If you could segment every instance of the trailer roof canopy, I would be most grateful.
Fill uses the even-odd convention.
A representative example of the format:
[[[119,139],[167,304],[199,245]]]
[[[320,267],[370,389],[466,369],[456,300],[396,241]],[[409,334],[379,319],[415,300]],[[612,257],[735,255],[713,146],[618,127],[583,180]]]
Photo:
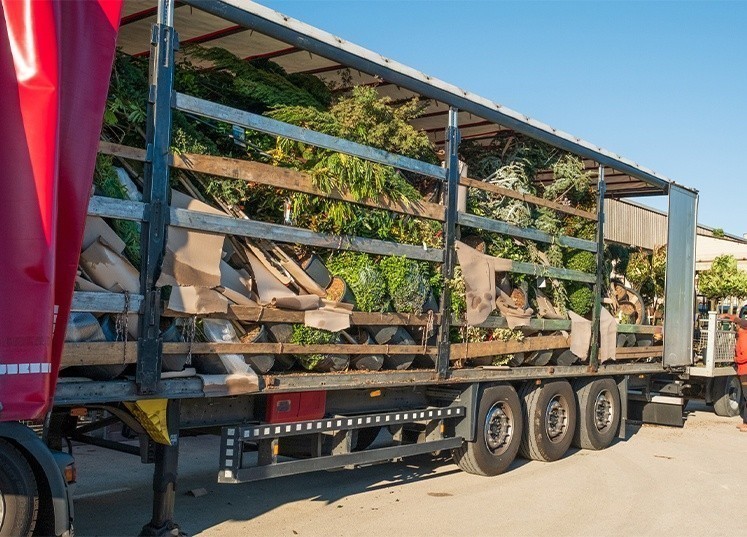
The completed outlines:
[[[523,115],[506,107],[444,82],[248,0],[182,0],[175,3],[174,24],[182,44],[198,44],[225,49],[246,60],[267,59],[277,63],[289,73],[311,73],[342,90],[357,85],[373,86],[383,96],[388,96],[396,103],[415,98],[425,100],[427,106],[422,116],[412,121],[414,126],[425,131],[436,146],[443,146],[449,107],[457,108],[462,139],[487,144],[499,133],[517,134],[533,138],[582,157],[588,170],[596,171],[600,164],[604,165],[608,197],[623,197],[667,194],[671,180],[628,159]],[[148,56],[151,26],[156,20],[156,0],[128,0],[125,5],[118,45],[126,54]],[[540,181],[552,179],[549,171],[538,175]]]

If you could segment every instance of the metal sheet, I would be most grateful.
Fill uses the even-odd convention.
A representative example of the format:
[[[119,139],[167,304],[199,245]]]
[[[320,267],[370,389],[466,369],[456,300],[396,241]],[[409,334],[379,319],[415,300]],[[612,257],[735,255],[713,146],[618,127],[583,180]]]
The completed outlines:
[[[665,300],[666,309],[664,330],[665,336],[663,361],[665,366],[683,366],[692,364],[692,349],[695,289],[694,275],[695,265],[695,248],[698,194],[672,183],[669,194],[669,206]]]

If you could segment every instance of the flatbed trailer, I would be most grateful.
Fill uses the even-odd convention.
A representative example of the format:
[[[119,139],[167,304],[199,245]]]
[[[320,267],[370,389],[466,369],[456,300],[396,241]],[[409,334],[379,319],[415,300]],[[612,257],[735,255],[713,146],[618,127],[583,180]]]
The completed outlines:
[[[549,461],[562,457],[572,443],[589,450],[606,448],[616,437],[626,437],[629,383],[645,381],[636,394],[643,417],[668,419],[672,401],[661,401],[649,380],[658,376],[683,374],[692,363],[695,228],[697,193],[601,148],[254,3],[237,0],[127,1],[117,45],[129,53],[151,57],[147,147],[136,148],[101,142],[99,151],[118,159],[143,162],[145,185],[142,202],[92,197],[88,215],[141,222],[143,232],[140,294],[75,292],[71,311],[138,315],[140,336],[137,341],[66,344],[61,360],[64,366],[135,364],[134,376],[112,380],[59,379],[41,440],[34,441],[20,423],[0,423],[0,449],[9,444],[15,457],[20,448],[32,470],[37,506],[54,522],[36,530],[62,535],[72,528],[72,504],[62,471],[70,462],[52,464],[49,448],[61,452],[67,438],[130,453],[154,465],[152,519],[143,529],[143,535],[169,535],[179,531],[173,520],[180,432],[206,432],[222,435],[217,475],[220,482],[237,483],[303,472],[354,466],[449,449],[462,470],[488,476],[504,472],[520,451],[527,458]],[[450,291],[445,286],[439,310],[433,315],[352,313],[351,324],[422,327],[436,323],[437,344],[401,346],[375,345],[357,352],[348,345],[344,352],[411,353],[430,358],[434,366],[410,370],[322,373],[276,373],[260,375],[258,391],[216,391],[199,376],[175,377],[160,372],[164,355],[191,352],[257,353],[322,352],[320,345],[304,349],[273,343],[163,343],[158,324],[164,313],[157,281],[169,227],[402,257],[441,264],[445,279],[453,278],[459,229],[476,228],[540,242],[556,241],[594,253],[603,267],[604,196],[669,195],[669,214],[668,263],[663,345],[619,349],[617,360],[599,361],[600,321],[605,275],[515,262],[513,272],[578,281],[595,286],[591,355],[579,365],[458,367],[459,358],[568,347],[557,335],[538,336],[533,343],[489,342],[456,345],[449,340],[450,328],[464,322],[450,315]],[[338,193],[336,198],[442,223],[443,249],[354,237],[329,236],[294,227],[196,212],[169,206],[169,175],[172,168],[274,184],[246,162],[171,151],[173,111],[294,140],[441,180],[444,185],[442,202],[401,207],[389,200],[352,200]],[[174,57],[179,41],[222,46],[243,57],[285,58],[287,71],[334,75],[345,69],[355,84],[382,83],[394,99],[418,98],[432,103],[418,124],[447,153],[443,168],[173,91]],[[504,128],[578,156],[597,174],[597,213],[582,215],[597,222],[597,241],[557,237],[458,210],[459,187],[492,190],[493,186],[460,176],[459,140],[489,136]],[[228,318],[274,322],[300,322],[299,312],[230,305]],[[141,441],[139,447],[90,434],[120,421]],[[572,328],[568,320],[532,319],[532,330],[553,334]],[[569,213],[576,209],[502,190],[502,194]],[[618,325],[618,333],[661,334],[662,326]],[[33,528],[33,521],[13,521],[0,517],[0,536],[11,527]],[[80,425],[79,416],[105,410],[105,417]],[[504,327],[507,320],[491,315],[482,327]],[[309,184],[288,182],[286,189],[310,192]],[[385,429],[385,446],[372,442]]]

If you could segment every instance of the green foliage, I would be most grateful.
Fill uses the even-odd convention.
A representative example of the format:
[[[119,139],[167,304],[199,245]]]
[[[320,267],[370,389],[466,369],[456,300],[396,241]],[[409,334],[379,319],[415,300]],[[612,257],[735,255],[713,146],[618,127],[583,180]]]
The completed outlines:
[[[290,340],[291,343],[303,345],[328,344],[335,343],[338,334],[329,331],[308,327],[304,325],[294,325],[292,334]],[[322,354],[300,354],[295,356],[300,363],[306,370],[313,370],[326,356]]]
[[[184,51],[186,59],[180,64],[175,86],[181,91],[191,90],[191,94],[242,109],[261,113],[269,109],[280,106],[301,106],[321,109],[327,106],[331,100],[331,93],[323,91],[323,84],[312,85],[308,77],[294,77],[303,87],[296,85],[282,67],[268,60],[248,62],[221,48],[213,47],[187,46]],[[204,63],[209,63],[212,67],[206,71]],[[192,61],[199,62],[199,66],[193,65]]]
[[[326,111],[300,106],[287,106],[270,111],[268,115],[275,119],[392,152],[430,162],[437,162],[433,148],[426,134],[414,129],[408,122],[422,112],[421,105],[415,101],[401,106],[392,106],[390,98],[380,98],[374,88],[357,87]],[[407,203],[420,198],[420,193],[403,175],[393,168],[374,163],[355,157],[285,139],[279,138],[275,147],[271,152],[276,165],[298,169],[310,173],[317,187],[326,192],[345,191],[357,200],[386,196],[391,199]],[[420,244],[434,245],[438,224],[431,222],[413,224],[412,219],[393,215],[386,211],[373,210],[342,202],[317,198],[302,194],[292,194],[293,222],[316,231],[359,235]]]
[[[381,260],[379,265],[387,283],[387,287],[395,311],[402,313],[410,313],[421,314],[429,292],[428,275],[422,264],[404,257],[386,257]]]
[[[596,273],[596,254],[586,251],[574,251],[574,253],[568,257],[565,265],[568,269],[591,273]]]
[[[725,237],[725,233],[723,229],[721,228],[714,228],[712,231],[713,237],[719,238],[723,238]]]
[[[700,273],[698,277],[698,288],[700,293],[706,297],[713,300],[720,300],[728,297],[743,298],[747,297],[747,272],[738,269],[737,261],[732,255],[723,255],[715,258],[710,268]]]
[[[543,197],[553,201],[570,203],[587,209],[593,206],[594,198],[591,186],[591,174],[585,170],[583,161],[579,158],[569,154],[565,154],[558,161],[553,164],[552,168],[554,179],[544,190]]]
[[[649,254],[642,250],[632,253],[630,256],[625,274],[626,277],[640,293],[647,303],[652,303],[655,297],[663,298],[666,273],[666,247],[659,247],[654,250],[653,254]]]
[[[451,313],[458,318],[460,318],[464,316],[466,312],[466,285],[462,273],[461,266],[456,266],[454,270],[454,275],[452,279],[444,281],[451,293]]]
[[[382,312],[387,310],[389,306],[389,300],[387,296],[387,281],[379,267],[368,254],[349,251],[331,255],[326,263],[328,269],[332,274],[341,278],[349,285],[355,296],[358,309],[368,312]]]
[[[631,250],[625,246],[614,244],[607,244],[605,251],[605,259],[608,265],[607,268],[607,273],[611,273],[613,266],[616,274],[625,274],[631,257]]]
[[[119,181],[110,156],[98,154],[94,174],[94,184],[103,196],[119,199],[128,199],[124,188]],[[113,219],[108,221],[115,232],[125,243],[125,254],[135,267],[139,267],[141,262],[140,241],[140,229],[138,223],[124,220]]]
[[[503,221],[521,227],[529,227],[533,222],[531,206],[525,202],[499,195],[479,189],[469,189],[467,199],[468,211],[473,214]],[[485,182],[522,193],[533,194],[534,188],[522,162],[514,162],[499,168],[484,180]]]
[[[594,304],[594,294],[592,289],[588,286],[576,284],[573,288],[568,297],[569,309],[579,315],[584,316],[591,312]]]

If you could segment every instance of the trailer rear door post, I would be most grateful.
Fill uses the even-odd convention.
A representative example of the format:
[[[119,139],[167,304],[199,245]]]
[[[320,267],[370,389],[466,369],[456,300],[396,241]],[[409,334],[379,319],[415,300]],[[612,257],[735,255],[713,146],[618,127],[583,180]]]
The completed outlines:
[[[696,232],[698,193],[675,184],[671,184],[669,190],[667,257],[665,288],[665,297],[666,311],[664,321],[664,344],[663,365],[667,367],[688,366],[692,364],[692,343],[694,327],[694,315],[695,285],[694,281]]]
[[[458,188],[460,176],[460,166],[458,153],[460,142],[460,134],[458,126],[458,111],[452,107],[449,111],[446,133],[447,147],[446,163],[447,173],[444,200],[446,207],[446,219],[444,225],[444,257],[442,271],[444,282],[441,301],[441,322],[438,341],[438,349],[437,370],[440,378],[445,378],[448,372],[450,360],[451,294],[449,282],[454,276],[455,258],[455,250],[454,245],[457,231],[458,203]]]
[[[146,139],[147,149],[144,178],[143,200],[147,205],[141,233],[142,259],[140,287],[144,298],[142,313],[139,319],[138,356],[136,374],[138,392],[142,394],[155,393],[160,378],[162,357],[162,340],[160,334],[160,289],[155,285],[161,269],[169,217],[169,162],[172,120],[172,94],[175,68],[174,63],[174,51],[179,40],[173,27],[174,5],[172,0],[158,0],[158,22],[152,26],[149,81],[149,97]]]

